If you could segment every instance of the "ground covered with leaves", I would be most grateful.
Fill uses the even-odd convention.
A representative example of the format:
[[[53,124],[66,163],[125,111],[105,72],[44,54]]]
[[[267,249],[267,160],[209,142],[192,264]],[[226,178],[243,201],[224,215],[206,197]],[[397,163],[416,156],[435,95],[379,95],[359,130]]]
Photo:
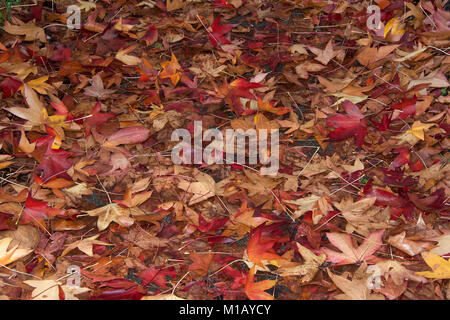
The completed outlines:
[[[445,0],[427,1],[280,0],[148,1],[20,1],[0,9],[4,18],[0,39],[0,299],[357,299],[450,299],[449,138],[448,90],[450,14]],[[260,175],[260,166],[242,163],[175,165],[171,159],[173,130],[183,128],[193,133],[194,121],[201,121],[204,129],[280,129],[279,172],[274,175]],[[81,12],[81,29],[68,29],[67,6],[77,4]],[[378,29],[368,29],[367,6],[379,5],[381,22]]]

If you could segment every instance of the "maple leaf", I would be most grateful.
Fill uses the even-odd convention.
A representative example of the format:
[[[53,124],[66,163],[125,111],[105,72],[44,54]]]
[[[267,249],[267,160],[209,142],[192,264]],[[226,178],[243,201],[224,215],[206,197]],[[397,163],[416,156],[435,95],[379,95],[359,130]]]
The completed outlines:
[[[428,271],[416,272],[416,274],[429,278],[438,279],[450,279],[450,261],[446,260],[438,255],[430,252],[423,252],[422,255],[423,258],[426,263],[433,271]]]
[[[133,51],[136,47],[136,45],[133,45],[128,48],[119,50],[116,55],[115,58],[120,61],[127,65],[138,65],[140,62],[141,64],[141,59],[137,57],[129,55],[127,54]]]
[[[437,69],[436,70],[430,73],[426,76],[423,76],[418,79],[414,80],[411,80],[408,85],[407,90],[409,90],[415,86],[424,85],[435,88],[445,88],[449,86],[450,84],[446,76],[441,70]]]
[[[47,42],[45,33],[44,29],[35,25],[31,23],[22,25],[13,25],[6,21],[4,26],[2,28],[4,31],[10,34],[15,35],[25,35],[25,41],[33,41],[38,40],[42,42],[42,43],[46,43]]]
[[[8,250],[8,248],[10,244],[13,239],[8,237],[1,239],[0,240],[0,265],[4,266],[9,264],[27,255],[33,251],[34,250],[19,248],[19,245],[14,246]]]
[[[91,257],[93,256],[93,245],[111,245],[110,243],[106,243],[98,240],[95,240],[101,235],[99,234],[91,237],[79,240],[72,243],[68,245],[66,249],[62,252],[61,256],[64,256],[69,252],[76,248],[77,248],[84,253]]]
[[[181,78],[182,74],[182,69],[178,62],[177,58],[176,57],[172,51],[171,60],[169,61],[165,61],[160,63],[163,69],[159,74],[159,78],[162,79],[170,79],[172,83],[174,86],[178,83]]]
[[[101,103],[99,100],[92,109],[89,117],[84,120],[85,131],[85,135],[86,137],[90,135],[92,127],[93,128],[94,128],[99,125],[104,123],[110,119],[116,116],[116,114],[110,113],[101,113],[100,111],[101,107]]]
[[[147,46],[149,46],[155,43],[158,39],[158,31],[156,27],[152,24],[149,24],[145,33],[143,37],[142,38],[146,43]]]
[[[173,267],[168,268],[154,267],[153,266],[139,273],[138,276],[143,280],[142,285],[145,286],[151,283],[154,283],[160,287],[164,288],[168,288],[167,281],[166,277],[170,276],[171,277],[178,275]]]
[[[52,178],[60,177],[71,180],[70,176],[67,174],[67,170],[72,166],[72,161],[68,159],[70,157],[74,155],[72,153],[64,150],[57,150],[47,147],[47,149],[43,156],[42,160],[36,168],[37,171],[43,170],[41,177],[44,183],[48,182]]]
[[[403,266],[400,262],[392,260],[385,261],[377,262],[376,266],[380,269],[380,275],[383,275],[386,279],[390,276],[395,284],[399,286],[403,284],[405,281],[410,280],[424,283],[428,281],[424,277],[416,275],[413,271],[409,270]]]
[[[172,11],[177,10],[184,7],[186,4],[186,2],[181,0],[166,0],[166,7],[168,12]]]
[[[315,276],[319,270],[319,266],[320,266],[325,262],[326,258],[325,254],[316,255],[310,250],[297,242],[296,244],[298,251],[301,255],[304,260],[302,264],[286,267],[281,267],[276,271],[282,276],[302,276],[300,283],[306,283],[312,280]]]
[[[324,50],[312,47],[308,47],[308,49],[316,55],[315,59],[325,65],[327,65],[331,59],[335,57],[338,53],[338,52],[333,50],[333,41],[331,38],[327,44]]]
[[[62,215],[64,212],[64,210],[49,207],[45,201],[41,201],[33,199],[30,194],[29,194],[27,199],[25,203],[25,207],[22,214],[21,219],[22,223],[29,223],[31,222],[38,226],[38,227],[43,228],[44,224],[42,220],[51,218],[57,215]]]
[[[393,17],[393,18],[389,20],[384,29],[384,35],[383,33],[384,38],[387,38],[389,34],[392,38],[392,36],[401,36],[405,33],[405,30],[401,28],[399,19],[397,17]],[[397,38],[399,39],[401,37]]]
[[[191,252],[190,257],[190,259],[194,262],[189,266],[189,270],[195,271],[201,275],[205,275],[208,274],[210,266],[214,258],[214,254],[210,253],[203,254],[199,254],[195,252]]]
[[[414,256],[420,253],[433,247],[432,243],[427,241],[416,241],[410,240],[406,238],[406,232],[404,231],[396,235],[390,236],[387,242],[393,246],[410,255],[410,256]]]
[[[90,291],[92,289],[75,286],[62,285],[62,283],[56,280],[27,280],[23,282],[35,288],[32,292],[32,300],[79,300],[77,295]],[[62,291],[61,293],[60,288]]]
[[[240,224],[244,225],[248,228],[247,231],[248,231],[252,228],[256,228],[256,227],[269,220],[263,217],[255,217],[254,214],[254,209],[250,208],[247,207],[247,203],[245,200],[244,202],[241,206],[241,207],[236,213],[236,214],[230,217],[232,223],[235,224]]]
[[[37,125],[45,123],[48,117],[47,112],[42,102],[40,101],[38,96],[34,90],[30,88],[27,84],[24,84],[24,96],[29,107],[29,108],[16,107],[6,108],[6,110],[21,118],[29,121],[33,125]]]
[[[126,127],[112,134],[106,141],[102,146],[109,147],[113,147],[117,146],[121,144],[135,144],[143,142],[148,139],[150,131],[146,127],[142,126],[132,126],[130,127]]]
[[[342,265],[358,263],[364,261],[369,261],[375,258],[373,255],[382,245],[382,237],[385,230],[381,230],[372,233],[367,237],[359,247],[355,248],[352,243],[352,239],[349,234],[339,233],[326,233],[327,237],[332,245],[341,250],[341,253],[327,248],[321,248],[319,251],[326,254],[328,263],[329,261],[338,265]]]
[[[124,196],[124,200],[115,200],[113,201],[125,207],[132,208],[130,207],[135,207],[143,203],[148,200],[151,196],[153,192],[154,191],[148,191],[132,195],[132,193],[131,189],[128,189],[125,194]]]
[[[134,219],[129,216],[132,215],[140,215],[144,213],[136,208],[125,208],[115,203],[111,203],[107,205],[90,211],[85,211],[88,215],[93,216],[98,216],[97,226],[99,231],[103,231],[108,227],[111,222],[115,222],[122,226],[127,227],[131,226],[134,222]]]
[[[368,236],[371,231],[388,228],[389,226],[390,215],[387,210],[382,211],[382,209],[374,206],[376,199],[375,197],[368,197],[360,200],[356,202],[352,202],[351,198],[343,199],[340,203],[333,204],[341,213],[348,223],[346,230],[349,232],[354,230],[364,236]]]
[[[228,3],[227,0],[214,0],[213,3],[214,6],[220,8],[233,8],[233,5]]]
[[[264,193],[269,192],[282,182],[282,179],[276,180],[272,179],[268,177],[259,175],[258,173],[253,172],[249,170],[243,170],[246,176],[252,183],[242,183],[241,186],[242,187],[249,190],[249,197],[259,193],[263,194]]]
[[[372,188],[372,179],[364,186],[364,194],[368,197],[373,197],[377,198],[375,205],[389,206],[394,207],[404,207],[408,206],[409,202],[401,197],[397,196],[391,192],[378,188]]]
[[[88,96],[90,96],[103,100],[109,97],[110,97],[111,94],[115,92],[115,90],[109,90],[104,88],[103,80],[102,79],[99,73],[96,74],[96,75],[92,77],[91,82],[91,86],[85,88],[84,90],[84,94]]]
[[[305,212],[312,211],[317,205],[318,200],[322,197],[320,197],[315,195],[312,195],[307,197],[296,199],[298,200],[289,200],[284,202],[297,205],[300,207],[294,212],[294,217],[297,218],[301,217]]]
[[[378,48],[374,47],[365,46],[357,55],[356,58],[362,65],[367,66],[368,66],[384,58],[389,55],[392,51],[396,49],[399,45],[389,45],[387,46],[383,46]]]
[[[274,107],[274,104],[276,103],[269,101],[264,101],[259,97],[258,96],[257,101],[259,110],[270,112],[277,115],[282,115],[287,113],[291,111],[291,109],[284,107],[277,107],[279,108]]]
[[[92,2],[78,0],[78,1],[80,5],[80,10],[84,10],[84,11],[88,12],[93,9],[96,9],[96,3],[92,3]]]
[[[4,99],[8,98],[16,93],[22,85],[22,82],[13,77],[6,77],[0,84],[0,88],[1,90],[2,88],[3,94],[2,98]]]
[[[406,134],[410,134],[415,136],[416,137],[421,140],[424,140],[424,131],[428,130],[431,127],[435,125],[434,123],[428,124],[423,124],[419,121],[415,121],[410,129],[406,131]]]
[[[236,26],[235,24],[221,25],[220,24],[220,16],[213,21],[213,22],[210,27],[209,39],[211,43],[214,48],[219,44],[221,45],[225,44],[229,44],[230,42],[224,35],[229,32]]]
[[[41,94],[55,94],[55,88],[46,82],[49,78],[49,76],[45,76],[26,82],[27,85],[34,90]]]
[[[375,294],[371,294],[367,284],[367,279],[362,278],[358,278],[354,276],[352,280],[349,280],[342,276],[336,275],[332,273],[328,268],[327,272],[331,279],[338,288],[343,291],[345,295],[340,295],[336,296],[337,299],[341,299],[346,300],[350,299],[353,300],[384,300],[383,296]]]
[[[189,202],[189,206],[205,200],[215,195],[215,182],[213,178],[207,174],[197,170],[195,174],[195,178],[199,181],[195,182],[192,182],[184,180],[181,180],[178,185],[178,188],[190,193],[193,193],[193,195]]]
[[[407,148],[396,148],[398,149],[395,149],[392,151],[399,154],[394,160],[389,167],[389,170],[391,170],[402,166],[409,163],[410,161],[411,154]]]
[[[338,129],[333,131],[328,135],[331,140],[339,141],[354,136],[356,144],[361,147],[364,142],[364,138],[367,133],[366,121],[364,116],[356,105],[349,101],[346,101],[342,103],[347,115],[342,114],[338,114],[333,116],[328,117],[326,121],[327,125],[331,126]]]
[[[250,232],[247,246],[246,253],[250,261],[261,267],[265,267],[264,266],[263,260],[275,265],[277,265],[277,260],[282,258],[274,252],[273,247],[276,241],[270,240],[269,241],[262,239],[262,234],[265,223],[264,223]]]
[[[228,218],[215,218],[208,221],[200,214],[199,213],[198,219],[199,223],[199,225],[195,226],[202,232],[206,232],[215,231],[225,225],[229,220]]]
[[[266,292],[264,291],[270,289],[275,286],[277,280],[265,280],[257,282],[254,282],[255,268],[253,266],[250,270],[245,283],[245,292],[247,296],[250,300],[274,300],[274,297]]]
[[[243,105],[240,98],[250,99],[255,100],[255,95],[249,91],[252,89],[264,87],[264,85],[258,83],[250,82],[242,78],[238,78],[229,84],[224,79],[223,84],[220,88],[216,88],[216,96],[225,100],[225,102],[239,115],[255,113],[253,110],[246,110]]]
[[[450,253],[450,233],[449,233],[439,236],[432,239],[434,241],[438,241],[438,243],[437,247],[433,248],[430,252],[442,256],[448,254],[446,253]]]

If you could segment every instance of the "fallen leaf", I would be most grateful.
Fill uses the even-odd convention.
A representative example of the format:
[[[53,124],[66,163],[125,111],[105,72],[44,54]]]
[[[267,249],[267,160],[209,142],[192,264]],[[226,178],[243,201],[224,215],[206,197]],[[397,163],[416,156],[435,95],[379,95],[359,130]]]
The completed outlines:
[[[321,248],[319,252],[325,253],[327,257],[327,261],[340,265],[357,263],[374,259],[373,253],[374,253],[381,247],[384,230],[380,230],[372,233],[364,239],[363,243],[359,247],[354,247],[352,243],[352,239],[349,234],[339,233],[327,233],[327,237],[332,245],[341,250],[341,253],[327,248]]]

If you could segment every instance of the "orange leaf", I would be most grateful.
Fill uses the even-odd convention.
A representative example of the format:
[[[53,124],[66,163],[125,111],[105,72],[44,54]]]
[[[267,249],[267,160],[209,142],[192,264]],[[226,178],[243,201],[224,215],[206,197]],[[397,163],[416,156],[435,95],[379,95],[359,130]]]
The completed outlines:
[[[196,252],[192,252],[190,255],[190,259],[194,262],[189,266],[189,270],[194,271],[196,271],[202,275],[206,275],[208,273],[212,260],[213,262],[214,254],[210,253],[204,254],[197,254]]]
[[[57,189],[66,188],[71,186],[75,183],[72,181],[70,181],[63,178],[56,178],[54,179],[53,179],[49,182],[42,185],[42,186],[46,188]]]
[[[168,61],[161,62],[161,67],[162,65],[163,69],[160,73],[159,76],[160,79],[166,79],[166,78],[170,79],[173,85],[175,86],[181,78],[182,73],[181,72],[182,69],[177,60],[176,56],[172,53],[171,59],[172,60]]]
[[[254,282],[255,268],[256,267],[252,267],[248,275],[245,286],[245,292],[250,300],[274,300],[274,297],[266,292],[264,291],[270,289],[275,286],[277,280],[265,280],[258,282]]]
[[[262,259],[269,261],[281,259],[281,257],[275,253],[272,247],[275,243],[275,241],[264,241],[261,239],[264,223],[259,227],[255,229],[250,232],[248,244],[247,249],[247,255],[251,262],[252,262],[259,266],[263,267]]]

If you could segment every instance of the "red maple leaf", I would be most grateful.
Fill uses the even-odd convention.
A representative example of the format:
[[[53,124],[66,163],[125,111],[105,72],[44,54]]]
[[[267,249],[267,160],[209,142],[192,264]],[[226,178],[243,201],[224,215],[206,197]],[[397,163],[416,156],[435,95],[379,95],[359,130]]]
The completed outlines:
[[[409,202],[401,197],[394,194],[388,191],[378,188],[372,188],[372,180],[368,180],[370,181],[366,184],[363,191],[366,197],[376,197],[377,199],[374,205],[382,206],[401,207],[405,207],[409,206]]]
[[[199,215],[199,224],[200,225],[196,226],[201,232],[205,232],[214,231],[222,227],[229,219],[227,218],[215,218],[209,221],[209,223],[200,213]]]
[[[91,116],[84,121],[85,131],[85,136],[87,137],[91,134],[91,129],[107,121],[111,118],[115,117],[116,115],[112,113],[101,113],[100,111],[101,103],[100,101],[96,103],[90,114]]]
[[[349,101],[344,101],[342,104],[347,114],[337,114],[333,116],[328,117],[326,121],[327,125],[337,129],[333,131],[328,135],[331,140],[338,141],[354,136],[355,137],[355,141],[358,146],[362,146],[365,137],[367,133],[366,121],[364,116],[356,105]]]
[[[250,99],[257,100],[254,94],[250,92],[250,89],[264,87],[264,85],[258,83],[250,82],[242,78],[240,78],[233,81],[229,84],[225,81],[221,87],[216,89],[216,96],[224,99],[227,104],[239,115],[245,115],[249,114],[254,113],[254,110],[247,109],[242,105],[240,97]]]
[[[220,25],[220,16],[213,21],[213,22],[210,28],[211,30],[209,34],[209,38],[213,47],[216,47],[218,43],[222,45],[223,44],[229,44],[230,42],[224,35],[232,30],[236,25],[234,24],[224,25]]]
[[[3,92],[3,94],[2,98],[4,99],[8,98],[16,93],[22,84],[22,82],[12,77],[9,77],[5,79],[0,83],[0,88]]]
[[[390,170],[397,168],[409,163],[410,161],[411,154],[408,148],[402,147],[394,150],[392,151],[399,154],[394,160],[389,167]]]
[[[275,298],[266,292],[264,291],[270,289],[275,286],[277,280],[265,280],[258,282],[254,282],[255,268],[254,265],[249,272],[245,286],[245,292],[250,300],[272,300]]]
[[[416,107],[417,97],[415,96],[411,98],[403,98],[401,102],[394,104],[391,105],[392,109],[401,110],[401,112],[398,117],[400,119],[405,119],[409,117],[414,115],[416,111]]]
[[[267,240],[262,238],[262,234],[265,226],[265,222],[263,224],[256,228],[250,231],[248,243],[247,248],[247,255],[250,260],[257,265],[263,267],[262,259],[268,261],[281,259],[281,257],[275,253],[273,247],[276,241],[272,240]]]
[[[352,242],[352,238],[349,234],[337,232],[332,232],[326,234],[331,244],[340,250],[340,252],[326,248],[322,248],[318,251],[321,253],[325,253],[328,262],[336,263],[338,265],[352,264],[373,259],[376,258],[372,255],[382,246],[382,238],[384,230],[373,232],[365,239],[361,245],[355,247]]]
[[[66,172],[72,165],[72,161],[68,159],[70,157],[74,155],[72,153],[61,149],[51,149],[52,140],[48,145],[41,162],[36,168],[37,171],[41,170],[42,174],[40,177],[44,183],[48,182],[51,178],[59,177],[71,180],[71,178]]]
[[[378,123],[374,121],[371,122],[376,126],[379,131],[385,131],[388,129],[391,122],[392,114],[391,114],[388,116],[387,114],[383,114],[382,118],[380,123]]]
[[[168,288],[167,284],[167,280],[166,277],[169,276],[173,277],[177,275],[176,271],[173,267],[169,268],[165,268],[163,269],[159,267],[155,267],[153,266],[149,268],[138,274],[138,276],[143,280],[141,285],[145,286],[151,283],[154,283],[160,287],[164,288]]]
[[[53,208],[48,206],[46,202],[33,199],[30,194],[29,194],[27,199],[25,203],[25,207],[20,220],[24,223],[33,223],[39,227],[43,228],[43,220],[51,218],[57,215],[62,215],[64,212],[64,210]]]
[[[147,25],[147,29],[145,35],[144,34],[143,38],[145,41],[147,46],[149,46],[155,43],[158,39],[158,31],[156,27],[152,24]]]
[[[226,266],[223,270],[225,274],[226,274],[234,279],[231,289],[234,290],[240,287],[246,283],[247,277],[246,273],[242,271],[233,269],[231,266]]]

